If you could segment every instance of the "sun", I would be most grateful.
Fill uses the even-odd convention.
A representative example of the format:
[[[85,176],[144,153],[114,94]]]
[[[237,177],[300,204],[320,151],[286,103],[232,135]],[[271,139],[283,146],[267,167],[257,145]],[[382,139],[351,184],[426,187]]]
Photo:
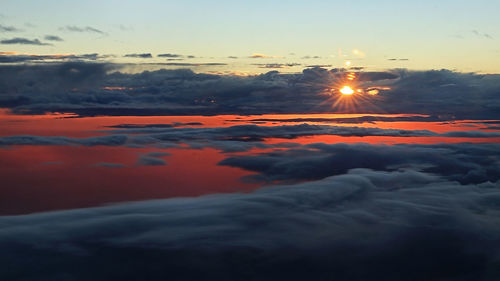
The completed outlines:
[[[344,87],[340,89],[340,92],[344,95],[351,95],[355,92],[354,91],[351,87],[347,86],[344,86]]]

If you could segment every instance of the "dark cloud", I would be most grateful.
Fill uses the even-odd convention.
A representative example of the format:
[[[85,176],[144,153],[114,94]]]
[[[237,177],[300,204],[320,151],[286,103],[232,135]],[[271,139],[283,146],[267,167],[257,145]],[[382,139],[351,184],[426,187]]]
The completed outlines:
[[[221,139],[225,139],[250,141],[258,141],[267,138],[276,138],[291,139],[302,136],[325,135],[354,136],[385,136],[408,137],[418,137],[441,136],[440,134],[426,130],[413,130],[387,129],[356,127],[319,125],[301,124],[299,125],[265,126],[249,125],[240,125],[228,127],[194,128],[189,127],[181,128],[173,128],[153,126],[149,127],[142,126],[142,127],[121,126],[122,129],[113,130],[104,132],[119,134],[142,134],[158,140],[166,140],[173,141],[202,139],[203,140],[212,139],[216,140]],[[498,133],[490,133],[492,137],[498,137]],[[486,137],[486,134],[480,137]]]
[[[230,75],[200,74],[187,69],[149,71],[133,74],[116,72],[122,65],[105,64],[106,68],[116,71],[103,73],[92,87],[81,88],[77,82],[71,87],[71,93],[53,82],[62,81],[67,73],[56,70],[68,68],[63,65],[36,65],[20,68],[1,66],[0,71],[4,76],[0,78],[0,105],[11,108],[16,112],[34,113],[51,111],[64,112],[73,112],[83,115],[119,115],[252,114],[280,113],[405,113],[438,116],[442,119],[499,119],[500,102],[497,97],[500,90],[500,76],[458,73],[445,70],[435,71],[418,71],[396,70],[387,72],[356,71],[356,87],[368,89],[386,89],[373,96],[365,94],[355,100],[355,105],[347,108],[340,103],[336,103],[338,96],[333,91],[336,85],[346,80],[347,71],[343,69],[308,68],[297,74],[282,74],[274,70],[261,75],[242,77]],[[174,62],[162,64],[168,66],[191,67],[226,65],[222,63],[187,63]],[[29,56],[0,56],[4,62],[31,60]],[[101,95],[103,86],[121,87],[125,90],[117,90],[105,95]],[[63,84],[69,85],[80,80],[64,80]],[[97,67],[90,64],[78,66],[86,68]],[[51,79],[47,79],[49,72]]]
[[[64,27],[60,27],[59,30],[71,32],[75,32],[84,33],[82,32],[91,33],[95,33],[103,35],[107,35],[107,33],[103,31],[93,27],[87,26],[66,26]]]
[[[176,123],[168,124],[122,124],[110,126],[106,126],[110,128],[125,129],[129,129],[148,128],[170,128],[174,127],[193,126],[199,126],[203,125],[203,123],[197,122],[190,122],[186,123],[178,122],[174,122]]]
[[[42,42],[38,39],[31,39],[18,37],[14,37],[16,38],[0,40],[0,44],[11,44],[30,45],[37,45],[42,46],[53,45],[51,44]]]
[[[162,152],[152,152],[141,155],[138,160],[137,165],[142,166],[162,166],[167,165],[167,162],[163,159],[160,157],[170,156],[171,154],[170,153]]]
[[[212,195],[196,198],[149,201],[96,208],[7,217],[0,217],[0,260],[2,264],[0,275],[4,280],[28,280],[35,276],[37,280],[126,280],[147,278],[153,280],[330,280],[379,280],[396,281],[405,280],[452,281],[475,280],[495,281],[500,274],[499,265],[500,222],[497,215],[500,211],[499,183],[461,184],[433,175],[412,170],[389,172],[355,169],[346,174],[291,186],[280,186],[265,188],[249,194]]]
[[[0,23],[0,32],[19,32],[23,31],[23,30],[13,26],[9,26],[1,25]]]
[[[9,63],[32,62],[36,62],[59,61],[94,61],[109,58],[109,56],[105,55],[100,55],[96,53],[91,54],[69,55],[24,55],[10,54],[4,53],[0,53],[0,63]]]
[[[360,168],[366,168],[383,171],[391,171],[406,168],[420,169],[427,172],[441,175],[449,179],[463,183],[479,183],[488,181],[495,182],[500,180],[500,146],[496,144],[450,144],[428,145],[393,145],[389,146],[381,145],[357,144],[311,144],[298,149],[247,156],[240,156],[228,158],[222,161],[219,165],[228,165],[260,173],[247,178],[248,180],[273,182],[278,181],[290,181],[313,180],[346,173],[349,169]]]
[[[59,136],[48,137],[40,136],[23,135],[21,136],[9,136],[0,138],[0,146],[19,145],[74,145],[95,146],[99,145],[110,146],[117,146],[124,145],[127,141],[128,136],[122,135],[114,135],[97,137],[81,138],[74,138]]]
[[[183,57],[183,55],[177,54],[166,53],[164,54],[159,54],[156,56],[160,57],[173,58],[178,58]]]
[[[436,116],[361,116],[359,117],[343,117],[321,118],[310,118],[306,117],[300,118],[256,118],[248,120],[244,120],[234,119],[230,121],[235,122],[251,122],[257,124],[264,122],[276,122],[280,123],[284,122],[289,123],[307,123],[312,122],[348,124],[364,123],[387,122],[410,122],[414,121],[423,122],[434,122],[442,120]]]
[[[61,37],[54,35],[47,35],[43,38],[46,40],[51,41],[64,41]]]
[[[183,126],[197,126],[197,123],[174,123],[172,124],[151,124],[147,125],[125,124],[111,126],[115,130],[101,131],[99,133],[110,133],[111,135],[101,137],[77,138],[42,136],[9,136],[0,138],[0,146],[23,145],[83,145],[87,146],[100,145],[117,145],[138,146],[175,147],[182,143],[188,144],[190,148],[196,148],[213,147],[223,152],[247,151],[254,148],[296,147],[285,142],[285,144],[269,145],[260,142],[270,138],[291,139],[299,137],[319,135],[355,136],[359,137],[370,136],[415,137],[429,137],[496,138],[500,137],[500,132],[484,132],[475,133],[466,131],[462,132],[449,132],[441,134],[426,130],[408,130],[319,125],[310,125],[306,124],[294,125],[272,126],[242,125],[228,127],[196,128]],[[239,164],[225,160],[224,164],[239,166]],[[349,167],[342,170],[343,171],[356,167]],[[290,177],[298,176],[299,172]],[[365,168],[374,168],[372,165]],[[286,159],[289,155],[283,155]],[[243,164],[242,168],[247,168]],[[240,158],[235,160],[239,162]]]
[[[139,53],[135,53],[133,54],[128,54],[124,55],[124,57],[139,58],[152,58],[152,55],[149,53],[143,53],[137,54]]]

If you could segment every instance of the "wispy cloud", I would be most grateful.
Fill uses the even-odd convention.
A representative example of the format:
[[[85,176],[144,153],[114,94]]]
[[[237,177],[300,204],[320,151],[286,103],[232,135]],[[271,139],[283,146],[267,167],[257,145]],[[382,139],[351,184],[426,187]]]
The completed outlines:
[[[318,56],[305,56],[301,57],[301,59],[319,59],[322,57]]]
[[[46,40],[51,41],[64,41],[61,37],[53,35],[47,35],[43,38]]]
[[[24,30],[17,28],[13,26],[10,26],[0,25],[0,32],[20,32]]]
[[[228,65],[225,63],[175,63],[171,62],[173,63],[166,63],[163,65],[178,66],[221,66]]]
[[[77,32],[84,33],[82,32],[91,33],[95,33],[103,35],[107,35],[107,33],[103,31],[93,27],[87,26],[83,27],[77,26],[66,26],[64,27],[60,27],[59,30],[73,32]]]
[[[251,58],[284,58],[281,56],[276,56],[268,55],[259,53],[255,53],[252,55],[248,57]]]
[[[273,63],[269,64],[252,64],[257,66],[260,68],[268,68],[272,69],[283,68],[287,68],[292,67],[299,66],[302,64],[294,63]]]
[[[477,30],[472,30],[471,32],[478,37],[480,37],[488,39],[493,39],[493,38],[490,34],[486,33],[482,33]]]

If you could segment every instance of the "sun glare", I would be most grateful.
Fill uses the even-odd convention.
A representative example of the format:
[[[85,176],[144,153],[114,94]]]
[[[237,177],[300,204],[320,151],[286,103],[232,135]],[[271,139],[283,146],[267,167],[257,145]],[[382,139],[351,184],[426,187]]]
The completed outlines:
[[[354,91],[351,87],[347,86],[344,86],[344,87],[340,89],[340,92],[344,95],[351,95],[355,92]]]

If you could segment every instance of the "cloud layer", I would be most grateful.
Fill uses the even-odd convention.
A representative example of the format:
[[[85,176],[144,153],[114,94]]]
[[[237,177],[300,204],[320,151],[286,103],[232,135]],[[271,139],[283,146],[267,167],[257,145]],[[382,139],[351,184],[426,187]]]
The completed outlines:
[[[103,114],[108,115],[203,114],[238,114],[336,112],[367,113],[412,113],[427,114],[444,118],[497,119],[500,106],[498,96],[500,92],[498,75],[481,75],[457,73],[445,70],[416,72],[399,70],[391,72],[358,72],[356,83],[365,88],[392,88],[373,95],[363,94],[354,100],[354,106],[348,107],[336,102],[337,96],[329,92],[345,79],[345,73],[335,69],[330,71],[319,68],[307,69],[301,74],[283,74],[273,71],[258,76],[242,77],[226,75],[197,74],[189,70],[163,70],[133,74],[119,73],[120,65],[74,62],[60,65],[30,65],[0,66],[0,106],[7,107],[19,112],[34,112],[57,111],[74,112],[85,115]],[[22,56],[1,57],[5,61],[21,61],[30,59]],[[124,90],[104,91],[103,87],[120,87]],[[192,63],[166,63],[170,65],[188,66]],[[150,54],[132,54],[143,58]]]
[[[68,275],[75,280],[88,280],[91,273],[94,280],[118,280],[135,278],[191,280],[306,280],[330,279],[333,275],[335,280],[464,280],[495,280],[499,273],[500,222],[498,217],[500,195],[498,182],[464,185],[433,175],[412,170],[388,172],[380,172],[364,169],[355,169],[346,174],[303,184],[265,188],[250,194],[213,195],[198,198],[162,200],[79,210],[0,218],[1,276],[5,279],[27,280],[33,276],[40,280],[58,280]]]

